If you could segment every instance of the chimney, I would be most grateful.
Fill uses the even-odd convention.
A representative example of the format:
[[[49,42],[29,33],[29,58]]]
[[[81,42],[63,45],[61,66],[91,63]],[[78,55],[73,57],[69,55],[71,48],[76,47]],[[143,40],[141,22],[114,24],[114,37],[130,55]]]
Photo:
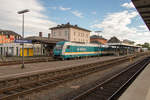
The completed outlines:
[[[70,22],[68,22],[67,25],[70,25]]]
[[[48,39],[50,39],[50,33],[48,33]]]
[[[39,32],[39,37],[42,37],[42,32]]]
[[[75,27],[78,27],[78,25],[75,25]]]

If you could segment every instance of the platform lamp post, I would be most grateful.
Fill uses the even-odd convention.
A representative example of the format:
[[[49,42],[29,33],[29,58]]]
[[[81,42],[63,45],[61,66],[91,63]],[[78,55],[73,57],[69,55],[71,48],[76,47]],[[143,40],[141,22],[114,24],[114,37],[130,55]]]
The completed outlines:
[[[16,12],[19,14],[22,14],[22,39],[24,39],[24,13],[26,13],[30,11],[27,9],[24,10]],[[22,43],[22,65],[21,67],[23,70],[24,66],[24,43]]]

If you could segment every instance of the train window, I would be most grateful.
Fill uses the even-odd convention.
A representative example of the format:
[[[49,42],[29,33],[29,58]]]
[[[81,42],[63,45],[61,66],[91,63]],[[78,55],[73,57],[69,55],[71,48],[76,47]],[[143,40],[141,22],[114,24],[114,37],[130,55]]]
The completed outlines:
[[[59,50],[62,49],[63,45],[56,45],[55,49]]]
[[[70,46],[67,46],[67,49],[70,49]]]

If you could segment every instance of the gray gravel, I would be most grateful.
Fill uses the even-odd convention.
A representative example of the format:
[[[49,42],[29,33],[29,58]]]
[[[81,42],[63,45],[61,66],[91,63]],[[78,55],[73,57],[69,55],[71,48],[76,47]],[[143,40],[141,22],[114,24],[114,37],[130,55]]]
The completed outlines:
[[[99,57],[84,59],[75,60],[59,61],[47,62],[35,63],[29,64],[25,64],[25,68],[23,69],[21,69],[21,65],[17,65],[5,66],[0,66],[0,79],[3,79],[7,77],[13,77],[19,75],[28,75],[34,73],[45,71],[50,71],[54,70],[67,68],[80,65],[84,64],[93,63],[95,62],[108,60],[118,58],[122,56],[116,57],[118,56],[106,56],[104,57]]]
[[[30,97],[30,100],[70,100],[66,98],[68,98],[72,96],[70,93],[75,93],[74,95],[79,92],[79,91],[81,88],[84,89],[88,88],[91,84],[92,85],[96,84],[96,82],[104,80],[102,79],[106,77],[107,77],[111,75],[112,75],[112,73],[121,71],[123,69],[130,64],[140,59],[140,58],[137,59],[131,62],[127,62],[120,65],[116,66],[112,68],[107,69],[99,72],[93,73],[92,75],[88,75],[88,76],[73,80],[66,83],[61,84],[56,87],[50,89],[44,90],[43,90],[40,92],[28,95],[27,97],[26,95],[26,98],[20,100],[28,100]]]

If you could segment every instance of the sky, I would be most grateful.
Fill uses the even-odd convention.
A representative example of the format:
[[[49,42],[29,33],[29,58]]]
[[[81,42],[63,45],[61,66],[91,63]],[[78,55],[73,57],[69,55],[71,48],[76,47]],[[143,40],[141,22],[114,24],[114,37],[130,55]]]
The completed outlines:
[[[22,33],[22,27],[21,29],[22,21],[22,15],[16,13],[19,11],[24,9],[28,9],[31,11],[27,13],[25,13],[25,36],[37,36],[42,31],[44,36],[48,36],[50,32],[49,28],[53,27],[59,24],[64,24],[68,22],[69,22],[74,25],[76,24],[80,27],[85,28],[92,31],[90,35],[97,34],[95,31],[101,31],[99,34],[103,36],[104,38],[109,39],[114,36],[118,37],[120,40],[127,39],[134,41],[138,43],[150,42],[150,33],[147,27],[144,23],[142,19],[136,10],[134,6],[130,0],[77,0],[0,0],[0,29],[12,30],[20,34]]]

